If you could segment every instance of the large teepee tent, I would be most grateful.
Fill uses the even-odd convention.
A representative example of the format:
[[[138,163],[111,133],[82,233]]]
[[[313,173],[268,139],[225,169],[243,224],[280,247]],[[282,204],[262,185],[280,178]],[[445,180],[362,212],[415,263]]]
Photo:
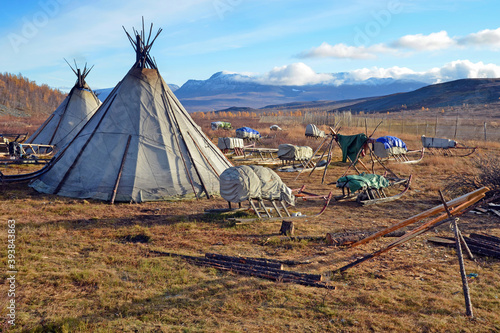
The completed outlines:
[[[105,101],[99,109],[68,146],[56,156],[49,170],[30,185],[40,192],[79,198],[91,198],[114,201],[136,201],[173,200],[183,198],[208,196],[219,192],[219,174],[232,165],[194,122],[159,74],[156,64],[149,54],[152,44],[161,31],[150,41],[151,33],[145,37],[144,30],[140,33],[134,30],[135,38],[127,34],[136,52],[136,61],[134,65]]]
[[[77,76],[77,80],[74,86],[61,104],[37,130],[34,134],[29,137],[25,143],[49,145],[54,145],[56,150],[60,149],[74,138],[74,137],[87,122],[96,111],[101,103],[85,81],[86,78],[92,68],[84,67],[83,72],[75,64],[76,70],[69,66]]]

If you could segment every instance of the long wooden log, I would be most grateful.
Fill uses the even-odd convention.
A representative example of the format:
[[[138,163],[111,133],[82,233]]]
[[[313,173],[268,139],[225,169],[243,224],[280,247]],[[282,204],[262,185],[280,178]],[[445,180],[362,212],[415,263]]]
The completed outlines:
[[[219,260],[201,257],[195,257],[189,259],[197,262],[195,263],[201,262],[237,269],[244,271],[246,270],[262,272],[270,275],[274,275],[292,277],[296,277],[301,279],[305,279],[313,281],[322,281],[323,279],[322,274],[311,274],[292,271],[288,271],[264,266],[248,264]]]
[[[472,241],[470,238],[464,237],[472,253],[496,258],[500,258],[500,249],[492,249],[488,243],[476,242]],[[428,240],[429,241],[436,244],[449,247],[454,247],[456,242],[452,239],[447,237],[446,238],[440,237],[429,237]]]
[[[464,239],[468,245],[473,245],[482,247],[490,249],[495,251],[499,251],[500,253],[500,244],[493,243],[486,240],[473,238],[468,237],[464,237]]]
[[[283,268],[283,264],[276,262],[272,262],[265,259],[251,259],[243,257],[239,257],[229,256],[212,253],[206,253],[205,256],[206,258],[215,259],[223,261],[234,262],[245,264],[262,266],[264,267],[268,267],[280,270],[284,269]]]
[[[303,285],[307,286],[323,288],[331,289],[333,288],[324,282],[305,279],[292,276],[288,276],[271,274],[265,272],[250,270],[241,270],[237,268],[229,268],[225,266],[219,266],[204,262],[199,262],[199,266],[204,266],[213,267],[220,270],[231,271],[240,274],[244,275],[248,275],[256,277],[270,280],[278,282],[283,282],[294,283]]]
[[[393,225],[351,245],[353,247],[363,244],[367,243],[372,240],[399,229],[419,221],[425,218],[430,217],[446,210],[442,204],[432,208]],[[479,189],[459,197],[447,202],[448,207],[454,207],[459,205],[470,200],[485,193],[489,191],[489,188],[483,187]]]
[[[499,244],[500,247],[500,238],[495,236],[489,235],[478,234],[476,233],[471,233],[469,238],[480,239],[493,243]]]
[[[367,237],[369,235],[374,233],[367,231],[366,232],[360,231],[362,232],[350,233],[326,233],[326,240],[327,244],[331,245],[340,246],[344,246],[349,245]],[[400,237],[402,236],[407,232],[398,230],[382,236],[383,237]]]

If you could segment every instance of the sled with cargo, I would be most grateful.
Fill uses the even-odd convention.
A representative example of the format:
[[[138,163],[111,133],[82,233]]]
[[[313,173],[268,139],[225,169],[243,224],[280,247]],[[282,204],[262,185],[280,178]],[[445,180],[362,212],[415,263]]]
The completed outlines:
[[[435,155],[450,156],[464,157],[468,156],[472,154],[476,151],[477,147],[469,147],[462,144],[454,140],[443,138],[427,137],[423,134],[421,138],[423,147],[427,149],[428,153]]]

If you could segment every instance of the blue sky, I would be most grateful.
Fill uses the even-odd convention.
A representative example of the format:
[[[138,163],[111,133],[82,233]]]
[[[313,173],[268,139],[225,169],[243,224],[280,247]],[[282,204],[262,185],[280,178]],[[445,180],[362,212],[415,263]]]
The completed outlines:
[[[308,1],[288,0],[233,0],[133,1],[127,0],[89,1],[66,0],[10,1],[2,0],[0,16],[0,72],[19,73],[39,83],[66,90],[74,84],[75,78],[63,58],[72,63],[74,58],[81,67],[86,63],[95,66],[86,81],[95,89],[113,87],[129,70],[136,58],[122,27],[131,32],[133,27],[140,28],[143,15],[147,26],[153,21],[155,31],[160,27],[164,30],[155,43],[151,51],[166,82],[181,85],[189,79],[206,79],[216,72],[225,71],[248,75],[259,82],[277,84],[341,83],[339,77],[330,73],[347,72],[350,80],[362,80],[372,77],[386,77],[419,79],[431,83],[469,77],[500,77],[500,19],[500,2],[491,0],[385,0],[381,1],[367,0],[312,0]]]

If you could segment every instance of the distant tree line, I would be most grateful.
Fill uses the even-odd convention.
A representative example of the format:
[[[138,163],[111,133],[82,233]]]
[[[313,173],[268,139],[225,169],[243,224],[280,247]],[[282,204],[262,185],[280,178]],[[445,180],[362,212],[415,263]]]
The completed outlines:
[[[54,111],[65,98],[65,94],[58,90],[51,88],[45,84],[39,85],[20,74],[0,73],[0,104],[13,109],[17,109],[33,115],[43,113],[48,114]]]

